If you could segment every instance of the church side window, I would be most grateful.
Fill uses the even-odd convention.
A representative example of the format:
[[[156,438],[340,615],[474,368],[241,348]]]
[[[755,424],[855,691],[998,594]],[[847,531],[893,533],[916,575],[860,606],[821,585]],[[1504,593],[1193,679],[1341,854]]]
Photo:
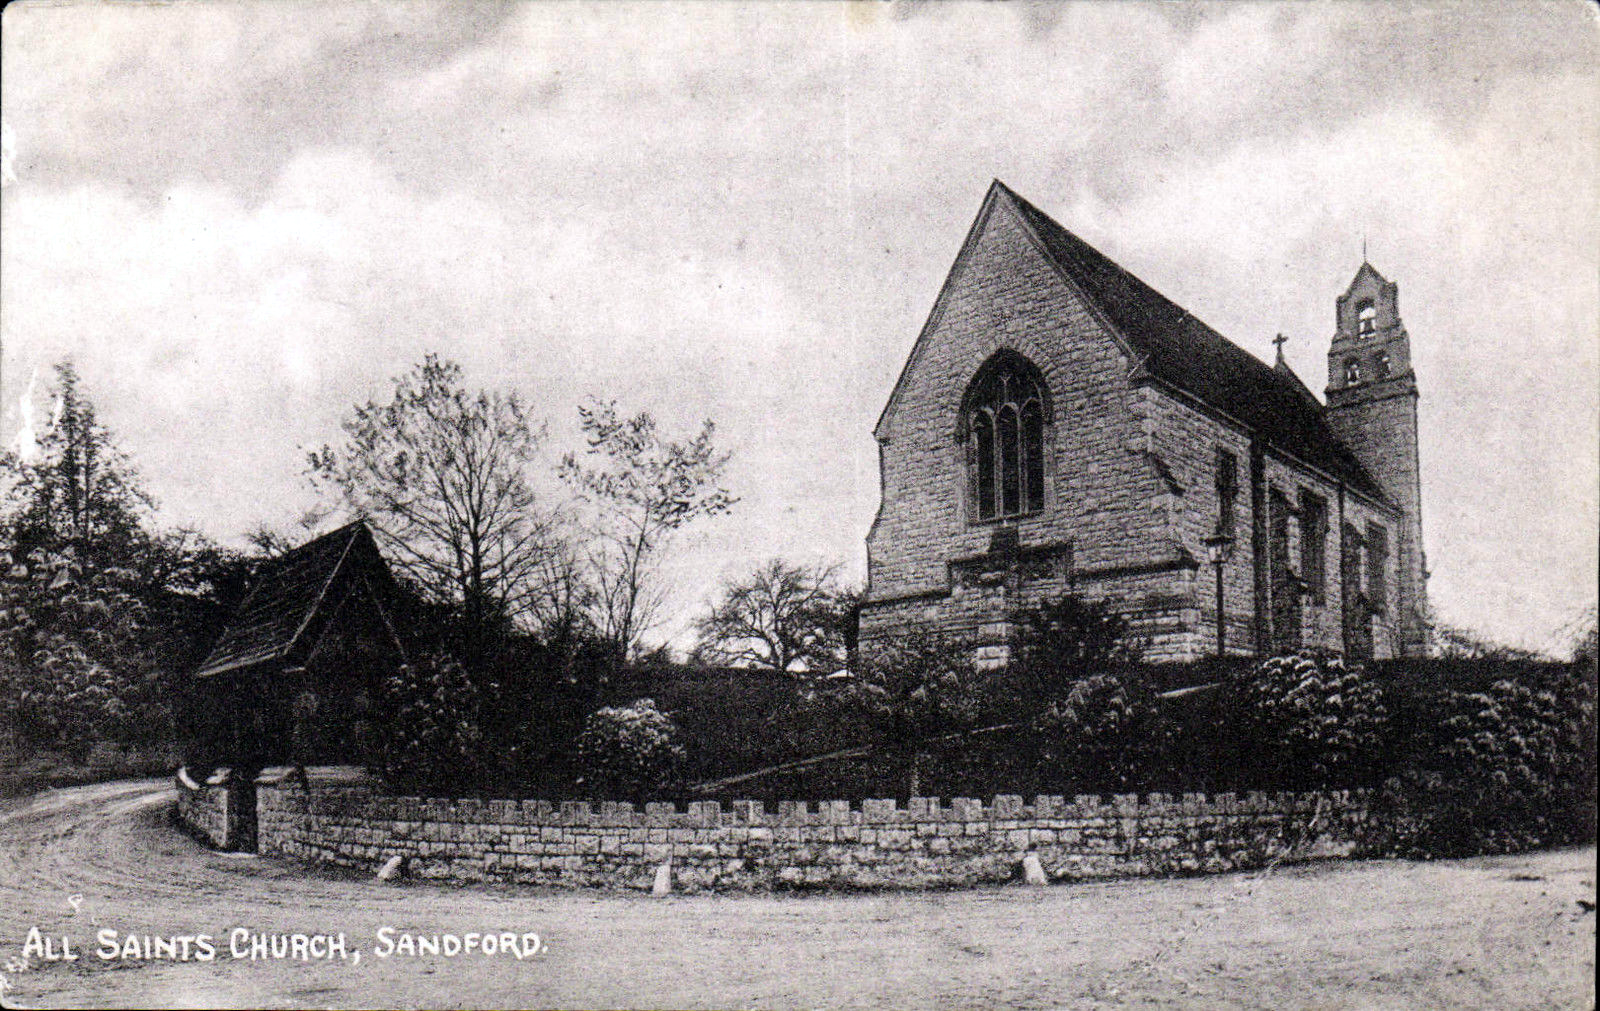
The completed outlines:
[[[1369,300],[1364,300],[1357,306],[1358,334],[1365,336],[1375,333],[1375,322],[1376,314],[1374,304]]]
[[[1354,525],[1344,524],[1341,530],[1341,583],[1343,595],[1348,609],[1362,593],[1363,579],[1362,539],[1359,531]]]
[[[1366,594],[1371,608],[1375,613],[1382,614],[1386,612],[1387,598],[1385,584],[1385,577],[1387,572],[1388,536],[1385,528],[1374,523],[1369,525],[1366,538],[1367,556],[1367,566],[1366,570],[1367,584]]]
[[[1037,370],[1018,354],[1002,352],[981,368],[967,395],[966,423],[968,434],[969,489],[973,502],[972,516],[981,521],[1027,515],[1043,509],[1045,493],[1044,435],[1048,409]]]
[[[1302,488],[1300,495],[1301,553],[1301,575],[1307,584],[1313,601],[1318,604],[1324,603],[1326,584],[1326,540],[1328,532],[1328,513],[1326,499]]]
[[[1375,377],[1380,379],[1388,377],[1391,372],[1391,363],[1389,355],[1387,351],[1379,351],[1374,359],[1374,365]]]
[[[1360,364],[1353,358],[1346,361],[1344,367],[1344,373],[1345,383],[1348,385],[1360,383],[1361,379]]]
[[[980,518],[992,518],[995,495],[995,445],[993,420],[987,411],[979,411],[973,421],[974,442],[975,496],[978,502]]]
[[[1238,462],[1235,454],[1219,447],[1216,452],[1215,483],[1218,501],[1217,534],[1224,536],[1233,537],[1235,524],[1234,518],[1238,487]]]
[[[1342,622],[1343,635],[1347,656],[1363,659],[1370,658],[1372,651],[1372,640],[1368,609],[1370,605],[1362,592],[1363,578],[1363,546],[1360,533],[1353,525],[1346,523],[1341,526],[1341,580],[1343,607]]]

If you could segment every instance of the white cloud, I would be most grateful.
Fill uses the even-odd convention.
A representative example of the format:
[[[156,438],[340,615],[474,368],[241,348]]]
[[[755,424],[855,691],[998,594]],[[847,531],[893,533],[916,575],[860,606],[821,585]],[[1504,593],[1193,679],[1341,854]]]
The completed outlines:
[[[1084,3],[1049,9],[1054,22],[983,4],[889,10],[857,5],[513,5],[476,17],[427,5],[330,5],[319,14],[258,4],[46,9],[47,32],[6,31],[6,126],[17,131],[19,182],[5,186],[0,403],[13,404],[29,371],[71,353],[105,416],[139,458],[169,517],[233,536],[257,519],[293,515],[304,494],[297,448],[334,437],[341,414],[432,348],[461,359],[473,382],[519,388],[569,439],[573,403],[590,391],[655,410],[680,431],[711,414],[734,449],[739,511],[707,532],[684,570],[692,592],[741,560],[775,553],[860,559],[878,488],[870,427],[991,177],[998,176],[1229,336],[1264,355],[1274,331],[1289,332],[1291,362],[1316,387],[1336,293],[1350,279],[1365,232],[1376,264],[1399,281],[1422,375],[1429,534],[1438,598],[1466,622],[1525,639],[1559,623],[1593,591],[1596,380],[1596,107],[1592,68],[1549,44],[1549,26],[1511,18],[1523,33],[1498,34],[1469,17],[1357,5],[1237,5],[1188,17],[1160,5]],[[1534,588],[1507,604],[1492,586],[1498,574]]]

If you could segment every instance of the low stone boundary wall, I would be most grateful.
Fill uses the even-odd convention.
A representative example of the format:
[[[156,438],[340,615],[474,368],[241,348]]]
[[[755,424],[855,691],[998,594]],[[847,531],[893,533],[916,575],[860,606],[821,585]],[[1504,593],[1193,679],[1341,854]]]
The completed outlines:
[[[892,801],[780,803],[774,812],[755,802],[694,802],[683,812],[668,804],[647,804],[642,812],[630,804],[396,797],[383,794],[375,781],[354,770],[310,769],[303,775],[269,769],[256,783],[259,852],[372,870],[399,856],[406,874],[427,879],[650,889],[660,865],[669,864],[675,889],[750,890],[793,887],[918,888],[1006,881],[1019,876],[1023,858],[1032,853],[1051,880],[1210,872],[1259,867],[1271,862],[1349,856],[1358,850],[1369,822],[1367,793],[1167,795],[1065,798],[998,796],[987,806],[976,800],[912,798],[904,807]]]
[[[179,823],[191,833],[214,848],[225,850],[235,850],[245,842],[243,829],[248,814],[241,807],[250,802],[243,785],[228,767],[220,768],[211,773],[203,783],[193,780],[186,767],[180,767],[174,778],[177,795],[176,813]]]

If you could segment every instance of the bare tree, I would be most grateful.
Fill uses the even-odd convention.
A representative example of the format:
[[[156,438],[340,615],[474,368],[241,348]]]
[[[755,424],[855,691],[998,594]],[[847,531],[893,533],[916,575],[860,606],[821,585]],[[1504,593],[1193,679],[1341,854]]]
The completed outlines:
[[[526,597],[525,612],[531,625],[547,645],[558,646],[569,645],[584,637],[595,635],[595,612],[599,597],[585,553],[570,536],[555,539],[538,564],[537,575]]]
[[[648,411],[626,418],[619,416],[615,402],[580,405],[580,423],[590,445],[586,455],[602,462],[586,467],[575,454],[567,454],[560,469],[563,476],[595,509],[593,537],[589,560],[594,574],[594,611],[596,632],[627,653],[633,652],[659,613],[662,589],[656,582],[656,563],[674,535],[692,520],[726,512],[737,500],[719,484],[730,454],[717,452],[713,446],[714,424],[708,418],[693,440],[664,441]]]
[[[296,520],[291,529],[262,522],[258,523],[244,534],[244,538],[253,548],[257,557],[268,558],[278,556],[325,532],[322,528],[333,511],[329,506],[318,504],[303,512]]]
[[[344,423],[345,442],[337,448],[327,446],[310,456],[310,477],[319,488],[336,490],[351,513],[368,518],[396,566],[436,600],[461,607],[471,650],[481,644],[491,628],[520,614],[536,590],[541,568],[554,535],[555,515],[540,505],[527,475],[538,456],[545,431],[530,421],[517,395],[462,388],[460,366],[430,353],[416,369],[395,379],[392,400],[359,405]]]
[[[801,671],[817,674],[830,674],[847,663],[847,624],[851,603],[836,585],[837,566],[798,567],[773,558],[739,581],[726,586],[720,599],[696,625],[699,641],[694,655],[707,663],[768,668],[784,672]]]

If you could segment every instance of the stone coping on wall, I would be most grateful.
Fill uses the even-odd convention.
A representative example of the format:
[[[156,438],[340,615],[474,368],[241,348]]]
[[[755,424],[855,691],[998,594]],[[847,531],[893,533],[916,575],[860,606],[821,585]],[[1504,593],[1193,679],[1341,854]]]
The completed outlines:
[[[1067,879],[1242,869],[1273,861],[1348,856],[1359,850],[1367,828],[1367,795],[1360,791],[1285,793],[1038,796],[997,795],[987,804],[971,798],[800,802],[697,801],[686,804],[450,798],[387,795],[361,771],[312,768],[304,776],[256,780],[260,852],[374,870],[398,855],[408,874],[428,879],[649,888],[664,864],[677,887],[751,890],[778,887],[933,887],[1011,880],[1029,854],[1038,859],[1048,878]]]
[[[242,780],[225,767],[216,769],[201,783],[196,781],[185,766],[178,769],[174,775],[177,798],[174,813],[179,824],[203,843],[214,848],[226,850],[234,848],[239,843],[239,789]]]
[[[273,786],[297,780],[303,783],[307,774],[305,767],[289,765],[287,766],[271,766],[263,768],[257,775],[255,782],[259,785],[266,785]]]
[[[912,797],[905,805],[891,798],[858,801],[779,801],[774,807],[755,801],[650,802],[642,805],[609,801],[560,801],[430,797],[373,793],[359,778],[326,778],[307,773],[311,798],[310,814],[382,813],[398,820],[467,824],[481,823],[603,827],[708,827],[757,824],[841,825],[939,821],[982,822],[1109,818],[1183,814],[1219,816],[1251,814],[1281,815],[1316,812],[1318,805],[1340,807],[1365,798],[1365,791],[1334,791],[1323,793],[1264,793],[1077,795],[1070,802],[1061,795],[1037,796],[1031,804],[1018,795],[997,795],[989,805],[978,799]]]

